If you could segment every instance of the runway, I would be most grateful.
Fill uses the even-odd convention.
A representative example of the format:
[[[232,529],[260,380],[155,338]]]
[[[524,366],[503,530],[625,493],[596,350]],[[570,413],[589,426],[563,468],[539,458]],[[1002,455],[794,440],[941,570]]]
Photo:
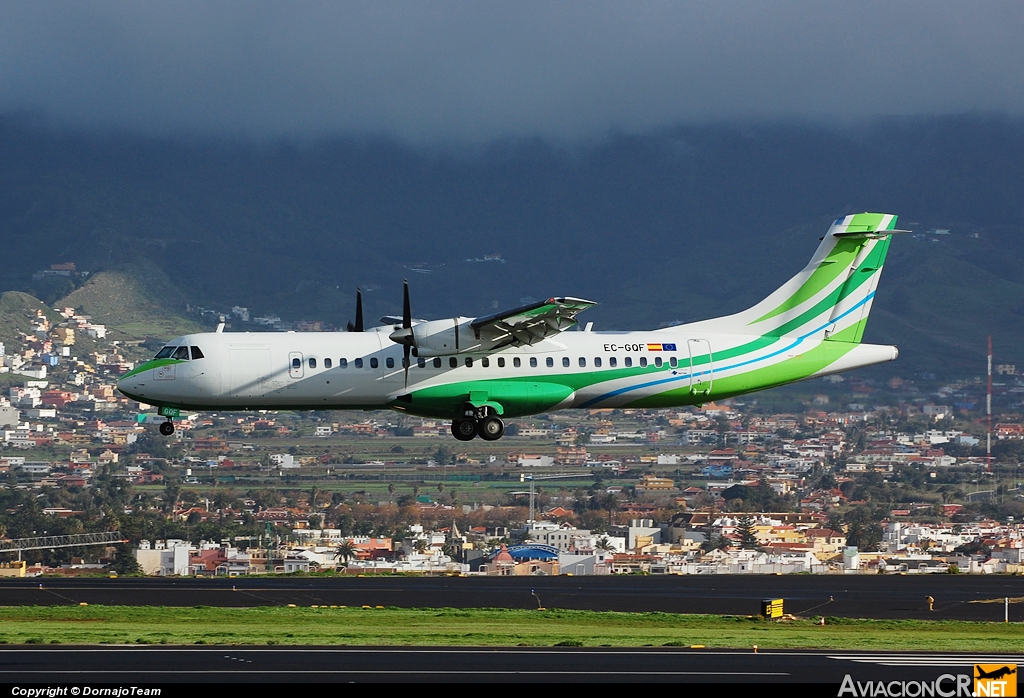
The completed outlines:
[[[971,675],[974,664],[1024,664],[1024,654],[993,653],[987,654],[821,651],[721,651],[668,648],[445,648],[321,647],[268,648],[223,646],[218,648],[166,647],[0,647],[0,683],[50,685],[206,683],[463,682],[483,683],[532,682],[559,683],[582,682],[794,683],[830,685],[835,690],[848,674],[856,681],[933,681],[941,675]]]
[[[738,575],[710,575],[706,576],[636,576],[495,578],[479,577],[369,577],[301,578],[297,577],[210,579],[172,578],[0,579],[0,606],[78,604],[237,607],[299,605],[392,606],[410,608],[532,608],[543,607],[602,611],[698,613],[751,615],[759,613],[761,599],[784,598],[786,613],[884,619],[897,618],[975,620],[1003,620],[1003,597],[1024,598],[1024,577],[949,575],[887,576],[800,575],[782,576]],[[1024,621],[1024,603],[1010,603],[1010,621]],[[934,611],[929,611],[926,598],[935,598]]]

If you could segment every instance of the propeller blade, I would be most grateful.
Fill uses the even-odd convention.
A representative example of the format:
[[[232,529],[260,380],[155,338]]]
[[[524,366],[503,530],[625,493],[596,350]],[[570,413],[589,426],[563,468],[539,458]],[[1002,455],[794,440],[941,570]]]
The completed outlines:
[[[409,290],[409,285],[407,279],[403,283],[404,288],[403,297],[403,312],[402,327],[406,329],[411,328],[411,308]]]
[[[349,322],[347,324],[347,332],[364,332],[362,301],[361,289],[357,288],[356,313],[356,318],[355,323]]]
[[[403,281],[403,318],[402,325],[403,329],[409,330],[410,342],[403,344],[405,383],[405,387],[408,388],[408,379],[411,348],[415,341],[415,337],[411,329],[412,325],[411,318],[411,307],[408,282],[405,278]]]
[[[411,345],[406,343],[403,347],[403,351],[404,359],[403,361],[405,377],[405,386],[407,390],[408,385],[409,369],[410,359]]]

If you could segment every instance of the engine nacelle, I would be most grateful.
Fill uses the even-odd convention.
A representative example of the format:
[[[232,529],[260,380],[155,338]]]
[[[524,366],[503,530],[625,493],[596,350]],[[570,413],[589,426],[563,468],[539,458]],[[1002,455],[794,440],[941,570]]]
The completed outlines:
[[[470,326],[471,318],[457,317],[448,319],[428,321],[414,325],[412,329],[417,356],[422,357],[431,357],[480,351],[490,349],[493,343],[479,340]]]

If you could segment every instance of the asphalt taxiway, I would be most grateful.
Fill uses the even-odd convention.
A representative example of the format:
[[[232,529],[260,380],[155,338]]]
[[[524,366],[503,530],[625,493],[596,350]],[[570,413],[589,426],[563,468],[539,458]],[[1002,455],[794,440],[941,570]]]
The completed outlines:
[[[761,599],[784,598],[786,613],[884,619],[899,618],[1003,621],[1003,598],[1010,597],[1010,621],[1023,621],[1024,577],[1005,576],[941,575],[892,576],[868,575],[764,575],[535,577],[500,578],[476,577],[293,577],[214,579],[168,578],[0,579],[0,606],[77,604],[240,607],[293,605],[389,606],[411,608],[532,608],[543,607],[602,611],[698,613],[751,615],[759,613]],[[927,597],[934,598],[934,610],[928,611]]]
[[[318,647],[269,648],[224,646],[214,648],[146,647],[0,647],[0,682],[10,684],[90,685],[131,682],[135,685],[176,683],[435,682],[505,683],[510,682],[685,682],[706,684],[741,683],[800,683],[839,686],[847,674],[857,681],[933,681],[945,674],[945,690],[953,688],[959,675],[971,675],[974,663],[1024,665],[1024,654],[994,653],[990,654],[822,651],[726,651],[674,648],[464,648]]]

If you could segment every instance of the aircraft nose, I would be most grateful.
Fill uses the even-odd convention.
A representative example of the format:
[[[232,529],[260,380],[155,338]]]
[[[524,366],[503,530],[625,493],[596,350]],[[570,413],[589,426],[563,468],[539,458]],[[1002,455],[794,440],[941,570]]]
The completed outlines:
[[[137,398],[140,394],[144,384],[143,374],[136,373],[130,374],[118,380],[116,384],[117,390],[128,397]]]

